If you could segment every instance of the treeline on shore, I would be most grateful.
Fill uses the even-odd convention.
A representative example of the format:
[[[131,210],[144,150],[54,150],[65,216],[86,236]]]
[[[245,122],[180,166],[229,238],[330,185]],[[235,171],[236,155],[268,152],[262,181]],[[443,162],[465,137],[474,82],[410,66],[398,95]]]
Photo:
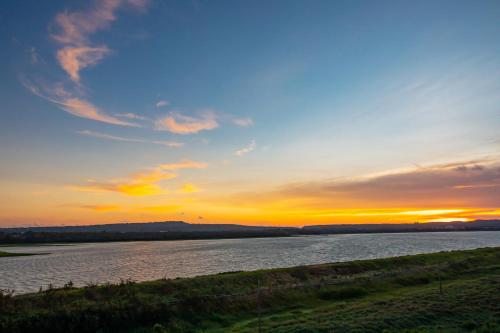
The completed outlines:
[[[191,224],[177,221],[165,222],[114,224],[86,226],[9,228],[0,229],[0,244],[35,243],[103,242],[118,241],[185,240],[272,237],[282,237],[306,235],[339,234],[374,233],[427,232],[474,231],[500,231],[500,220],[477,220],[472,222],[440,222],[397,224],[346,224],[307,226],[301,228],[287,227],[263,227],[236,225],[198,224]]]
[[[41,243],[60,243],[83,242],[99,242],[122,241],[150,241],[173,240],[221,239],[244,238],[271,237],[284,237],[296,234],[287,230],[273,229],[264,231],[230,231],[192,232],[108,232],[104,231],[100,232],[34,232],[30,231],[19,233],[0,233],[0,244],[15,244],[26,243],[30,244]]]

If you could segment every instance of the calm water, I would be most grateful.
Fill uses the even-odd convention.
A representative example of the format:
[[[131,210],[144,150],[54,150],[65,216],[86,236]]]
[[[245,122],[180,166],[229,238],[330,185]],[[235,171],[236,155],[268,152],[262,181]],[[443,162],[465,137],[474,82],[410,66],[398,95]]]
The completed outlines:
[[[102,243],[88,243],[69,246],[17,247],[0,249],[10,252],[51,253],[46,255],[0,258],[0,289],[13,289],[18,293],[37,291],[42,284],[45,288],[49,283],[60,286],[71,279],[78,287],[90,282],[118,282],[121,278],[139,281],[163,278],[185,277],[231,271],[283,267],[310,264],[396,256],[401,255],[496,246],[500,246],[500,232],[451,232],[445,233],[358,234],[353,235],[306,236],[302,237],[219,240],[169,241]]]

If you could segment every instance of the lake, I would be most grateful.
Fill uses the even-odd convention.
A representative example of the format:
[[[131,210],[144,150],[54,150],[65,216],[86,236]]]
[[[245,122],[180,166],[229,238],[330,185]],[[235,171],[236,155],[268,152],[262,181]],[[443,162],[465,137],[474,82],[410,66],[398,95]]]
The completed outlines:
[[[84,243],[67,246],[42,246],[4,247],[0,249],[7,252],[43,253],[51,252],[45,255],[0,258],[0,289],[9,289],[19,293],[35,292],[51,283],[55,286],[60,286],[71,280],[77,286],[83,286],[90,282],[119,282],[121,278],[142,281],[163,278],[187,277],[231,271],[261,269],[344,261],[389,257],[403,255],[486,247],[500,246],[500,231],[486,232],[395,233],[387,234],[356,234],[270,238],[227,239],[221,240],[155,241],[96,243]]]

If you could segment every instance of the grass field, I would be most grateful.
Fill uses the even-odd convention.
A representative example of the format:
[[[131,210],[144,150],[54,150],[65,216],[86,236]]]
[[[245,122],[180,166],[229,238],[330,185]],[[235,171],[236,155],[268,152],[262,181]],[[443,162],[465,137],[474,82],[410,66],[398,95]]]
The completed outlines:
[[[212,332],[258,332],[259,326],[262,332],[293,332],[297,333],[332,332],[500,332],[500,248],[482,249],[390,258],[247,272],[236,272],[185,279],[162,280],[140,283],[125,281],[116,285],[90,285],[84,288],[73,288],[70,282],[65,288],[47,290],[39,293],[15,296],[5,293],[0,298],[0,332]]]

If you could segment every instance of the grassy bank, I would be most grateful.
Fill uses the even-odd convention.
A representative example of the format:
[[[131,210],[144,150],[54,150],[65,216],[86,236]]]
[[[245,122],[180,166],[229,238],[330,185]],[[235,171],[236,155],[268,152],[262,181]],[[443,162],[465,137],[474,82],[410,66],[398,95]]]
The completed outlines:
[[[257,332],[259,324],[264,332],[410,332],[500,332],[500,248],[483,249],[350,262],[248,272],[236,272],[186,279],[162,280],[140,283],[125,281],[118,285],[90,286],[74,289],[70,283],[63,289],[49,290],[34,294],[15,296],[4,294],[0,299],[0,332],[116,332]]]
[[[77,244],[67,243],[10,243],[8,244],[0,244],[0,248],[5,247],[45,247],[52,246],[50,247],[59,246],[73,246]]]
[[[28,253],[12,253],[8,252],[0,251],[0,258],[2,257],[6,257],[23,256],[27,256],[36,255],[38,254]]]

